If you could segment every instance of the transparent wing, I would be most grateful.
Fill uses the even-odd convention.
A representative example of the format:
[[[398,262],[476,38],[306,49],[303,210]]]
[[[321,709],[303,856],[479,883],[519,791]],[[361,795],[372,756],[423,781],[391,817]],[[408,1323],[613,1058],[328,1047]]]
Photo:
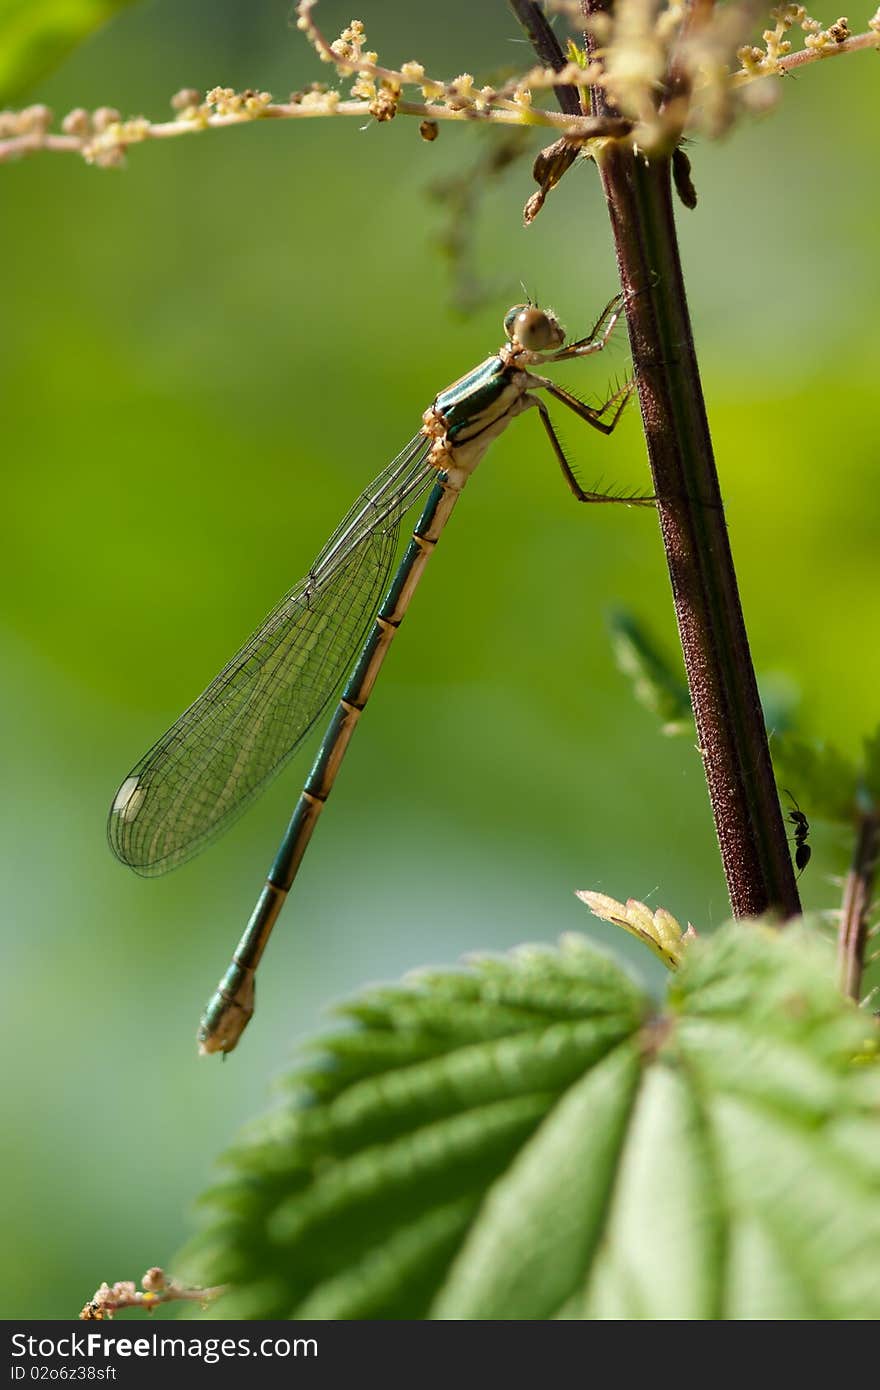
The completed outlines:
[[[116,857],[145,876],[161,874],[194,856],[206,842],[231,824],[291,756],[333,694],[361,644],[382,595],[396,551],[400,519],[437,476],[426,460],[431,441],[418,434],[359,498],[330,539],[307,576],[285,596],[219,675],[138,763],[119,788],[108,818],[108,839]]]

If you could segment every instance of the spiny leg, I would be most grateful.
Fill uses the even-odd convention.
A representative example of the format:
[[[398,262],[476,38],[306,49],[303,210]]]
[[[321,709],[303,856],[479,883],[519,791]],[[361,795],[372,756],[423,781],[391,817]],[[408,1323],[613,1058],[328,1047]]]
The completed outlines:
[[[629,378],[599,406],[590,406],[583,402],[567,389],[548,379],[534,378],[541,381],[541,387],[594,428],[607,435],[612,433],[635,388],[634,379]],[[603,421],[602,417],[610,410],[614,410],[610,422]]]
[[[541,361],[559,361],[582,356],[601,351],[607,344],[624,310],[625,296],[623,292],[618,292],[608,303],[602,311],[593,327],[586,336],[570,344],[551,353],[541,354]],[[639,290],[630,293],[636,295],[643,292]],[[659,278],[654,274],[653,283]],[[538,361],[537,353],[533,360]]]
[[[618,496],[584,490],[580,485],[567,458],[556,433],[544,402],[539,397],[529,395],[526,400],[537,408],[544,427],[568,485],[578,501],[622,503],[629,505],[653,505],[656,501],[655,496]],[[600,407],[594,408],[587,406],[562,392],[559,398],[589,424],[606,435],[610,435],[616,426],[630,396],[633,384],[631,380]],[[609,422],[602,421],[599,417],[613,406],[615,410]]]
[[[634,381],[631,377],[599,406],[589,406],[565,388],[548,379],[542,378],[533,378],[540,383],[541,389],[545,390],[593,428],[607,435],[612,433],[634,390]],[[609,422],[601,418],[610,410],[614,410]]]
[[[592,427],[607,435],[612,432],[635,387],[635,380],[631,378],[599,407],[588,406],[564,388],[548,379],[533,376],[532,380]],[[657,495],[641,495],[619,498],[607,498],[601,495],[590,494],[579,500],[609,500],[622,501],[632,505],[657,505]],[[719,502],[698,500],[700,505],[710,508],[721,506]],[[604,422],[601,418],[612,407],[616,407],[609,423]],[[563,470],[568,480],[570,470],[563,464]],[[551,428],[545,418],[545,428]],[[577,497],[579,492],[572,488]],[[558,446],[558,439],[553,447]]]
[[[587,355],[604,349],[616,326],[623,310],[624,296],[619,291],[607,304],[586,336],[556,351],[548,360],[557,361],[572,357]]]

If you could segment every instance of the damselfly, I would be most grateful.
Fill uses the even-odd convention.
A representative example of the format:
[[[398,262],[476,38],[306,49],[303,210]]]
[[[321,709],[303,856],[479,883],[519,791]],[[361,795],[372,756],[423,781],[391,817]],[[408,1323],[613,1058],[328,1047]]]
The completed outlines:
[[[620,316],[623,303],[619,295],[606,306],[589,335],[568,345],[556,316],[531,304],[513,306],[504,318],[505,344],[492,356],[440,393],[424,415],[421,429],[354,504],[303,580],[282,600],[219,675],[131,771],[118,790],[109,815],[108,837],[116,856],[142,875],[158,875],[188,860],[235,819],[289,759],[333,695],[356,651],[360,649],[266,882],[230,966],[203,1014],[198,1036],[202,1052],[232,1051],[254,1011],[254,974],[392,640],[463,487],[488,448],[514,417],[531,408],[537,409],[567,483],[578,501],[652,503],[654,498],[613,496],[580,488],[538,391],[546,392],[604,435],[613,432],[633,387],[630,381],[593,408],[530,368],[589,355],[604,348]],[[380,599],[394,560],[401,517],[427,492],[427,500],[384,599]]]

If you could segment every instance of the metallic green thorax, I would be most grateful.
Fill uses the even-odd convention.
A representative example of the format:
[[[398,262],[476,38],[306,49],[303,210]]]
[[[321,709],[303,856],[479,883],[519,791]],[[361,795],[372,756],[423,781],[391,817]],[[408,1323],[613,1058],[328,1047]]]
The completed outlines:
[[[513,385],[511,379],[513,371],[499,356],[492,356],[447,388],[436,397],[434,408],[442,414],[447,426],[447,437],[450,443],[462,442],[477,435],[487,424],[499,419],[506,414],[513,401],[521,395],[521,391]]]

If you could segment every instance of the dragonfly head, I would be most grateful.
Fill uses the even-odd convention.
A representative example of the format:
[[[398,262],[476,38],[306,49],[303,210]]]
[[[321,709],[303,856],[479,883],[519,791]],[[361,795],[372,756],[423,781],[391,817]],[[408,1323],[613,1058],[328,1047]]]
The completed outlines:
[[[520,304],[509,309],[504,319],[504,330],[511,343],[532,352],[550,350],[561,347],[565,340],[565,333],[555,316],[549,311],[542,310],[532,304]]]

